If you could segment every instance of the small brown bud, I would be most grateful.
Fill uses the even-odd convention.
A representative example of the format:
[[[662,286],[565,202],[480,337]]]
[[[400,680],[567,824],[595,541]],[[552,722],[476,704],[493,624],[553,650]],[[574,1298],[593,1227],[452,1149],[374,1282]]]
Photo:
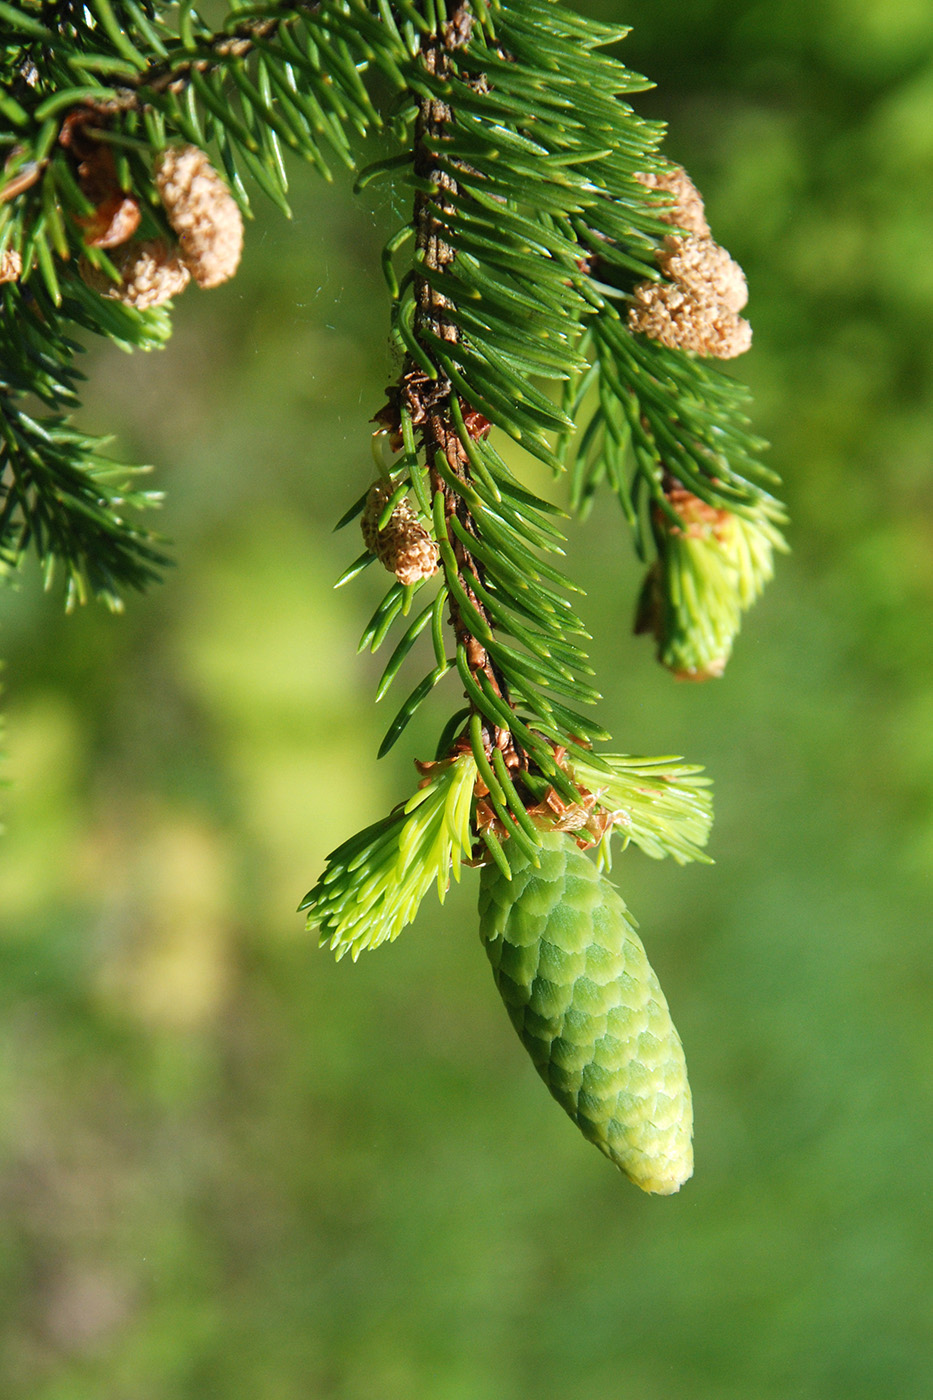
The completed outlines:
[[[486,417],[468,405],[464,405],[463,417],[465,429],[472,440],[475,440],[488,437],[492,425]]]
[[[22,262],[20,253],[16,249],[8,248],[0,256],[0,283],[18,281],[22,271]]]
[[[659,219],[696,237],[709,238],[712,233],[705,217],[704,200],[684,169],[678,166],[672,166],[662,172],[637,173],[635,177],[645,187],[672,195],[672,202],[669,207],[658,206],[656,213]]]
[[[80,274],[87,285],[104,296],[140,310],[160,305],[182,292],[190,280],[189,270],[179,257],[177,250],[161,238],[140,242],[133,242],[123,245],[110,258],[121,275],[120,283],[114,283],[103,270],[95,267],[84,257],[79,264]]]
[[[416,518],[408,501],[404,499],[394,507],[388,522],[382,530],[378,530],[378,522],[394,490],[388,482],[378,481],[371,487],[361,520],[361,529],[365,545],[403,585],[409,585],[437,573],[439,565],[439,550],[426,529]]]
[[[199,148],[190,145],[166,149],[156,162],[154,178],[171,226],[179,238],[181,255],[198,285],[204,288],[213,287],[231,278],[237,270],[242,250],[243,236],[242,216],[225,183]]]
[[[725,536],[734,517],[729,511],[712,505],[678,484],[665,485],[665,495],[681,523],[675,525],[666,513],[656,506],[652,509],[653,518],[658,528],[674,536],[690,538],[707,538],[711,535],[719,539]]]

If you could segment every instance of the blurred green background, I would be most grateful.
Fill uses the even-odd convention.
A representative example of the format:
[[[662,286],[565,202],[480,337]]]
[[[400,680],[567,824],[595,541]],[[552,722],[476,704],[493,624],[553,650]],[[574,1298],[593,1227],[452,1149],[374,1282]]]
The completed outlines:
[[[698,1171],[678,1198],[645,1199],[580,1139],[544,1090],[507,1022],[476,935],[474,875],[393,946],[336,967],[292,912],[334,845],[410,790],[412,756],[432,749],[440,708],[378,767],[373,753],[392,711],[371,704],[380,659],[355,657],[355,641],[381,587],[373,571],[335,595],[330,585],[359,545],[330,526],[370,480],[369,420],[390,374],[378,249],[394,218],[389,196],[360,202],[297,171],[293,224],[259,206],[240,276],[226,289],[182,298],[170,348],[147,358],[94,349],[85,426],[117,430],[120,451],[155,463],[178,568],[120,619],[91,608],[67,620],[31,577],[1,602],[7,721],[0,883],[0,1299],[3,1396],[15,1400],[902,1400],[933,1395],[933,965],[930,874],[933,852],[933,13],[928,0],[630,0],[599,11],[636,27],[622,56],[660,85],[638,105],[670,121],[669,149],[704,189],[715,233],[749,273],[756,349],[741,363],[793,511],[792,553],[747,623],[725,678],[706,687],[677,686],[629,630],[639,571],[611,501],[571,536],[570,567],[584,582],[607,723],[623,751],[686,754],[716,778],[715,867],[681,869],[630,853],[615,864],[686,1043],[696,1104]]]

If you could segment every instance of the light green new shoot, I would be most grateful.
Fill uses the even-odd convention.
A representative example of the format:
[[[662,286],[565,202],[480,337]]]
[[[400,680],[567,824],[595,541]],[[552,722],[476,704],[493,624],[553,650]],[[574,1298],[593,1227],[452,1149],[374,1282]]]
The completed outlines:
[[[677,757],[646,758],[601,754],[600,759],[611,768],[611,775],[583,760],[574,760],[572,767],[574,779],[598,797],[599,805],[616,817],[611,831],[620,835],[624,850],[631,842],[655,860],[671,855],[679,865],[690,861],[713,862],[701,849],[707,843],[713,817],[710,779],[702,775],[703,767],[684,763]],[[610,866],[608,831],[600,847],[601,861]]]
[[[299,907],[308,913],[308,927],[319,927],[321,945],[329,945],[339,961],[348,951],[355,962],[361,952],[393,940],[413,919],[433,882],[443,904],[452,874],[459,883],[462,859],[470,859],[473,838],[470,827],[471,805],[477,769],[473,756],[465,754],[434,766],[427,781],[406,803],[381,821],[371,825],[332,852],[323,875]]]

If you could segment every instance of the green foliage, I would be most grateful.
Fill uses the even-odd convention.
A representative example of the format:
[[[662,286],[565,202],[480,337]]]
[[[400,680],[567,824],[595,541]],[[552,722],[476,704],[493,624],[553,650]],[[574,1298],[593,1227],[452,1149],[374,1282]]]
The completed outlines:
[[[439,49],[443,14],[334,0],[320,5],[233,8],[225,27],[214,32],[187,3],[172,18],[151,6],[103,4],[67,12],[50,28],[41,9],[10,7],[3,69],[9,79],[7,189],[0,245],[22,256],[26,285],[34,268],[53,304],[81,297],[80,325],[130,341],[145,341],[145,329],[131,313],[78,291],[77,256],[83,251],[106,266],[105,254],[86,245],[86,222],[92,206],[64,140],[62,123],[78,112],[106,112],[95,133],[113,154],[121,188],[145,195],[143,231],[167,228],[151,183],[150,158],[173,139],[217,146],[236,195],[246,203],[245,175],[287,209],[282,146],[311,160],[329,177],[326,151],[353,166],[348,129],[360,134],[382,122],[365,78],[373,73],[403,94],[392,128],[400,150],[370,171],[410,185],[415,193],[415,221],[389,242],[385,264],[395,296],[393,327],[400,350],[435,383],[440,375],[468,405],[556,467],[549,433],[570,431],[582,403],[558,410],[537,385],[542,378],[576,383],[591,353],[602,405],[577,457],[574,496],[581,505],[608,472],[637,530],[637,489],[646,482],[658,493],[662,463],[703,496],[751,508],[764,500],[733,390],[688,357],[641,344],[624,329],[615,303],[628,281],[653,274],[653,253],[663,226],[636,173],[655,168],[662,128],[636,115],[622,99],[647,85],[603,50],[626,32],[580,19],[553,3],[481,8]],[[562,616],[546,584],[517,601],[501,573],[478,581],[488,595],[479,620],[495,662],[518,702],[531,706],[524,739],[541,722],[555,743],[600,736],[601,730],[543,689],[591,702],[584,653],[573,643],[563,658],[555,657],[555,626],[582,633],[572,615]],[[524,575],[537,547],[556,542],[490,443],[471,440],[461,421],[457,430],[470,460],[470,480],[441,473],[469,512],[477,547],[498,558]],[[637,468],[634,489],[626,487],[618,453],[623,429],[612,398],[619,404]],[[448,590],[460,587],[447,532],[437,520]],[[425,680],[391,729],[393,741],[433,685]],[[410,454],[408,478],[429,517],[429,489]],[[469,695],[491,725],[501,720],[489,695]],[[408,243],[416,256],[399,280],[392,259]],[[443,324],[423,314],[424,293],[443,304]],[[86,556],[89,544],[76,538],[70,553]],[[80,471],[82,449],[75,439],[72,466]],[[502,630],[521,644],[517,652],[498,637]],[[448,668],[445,657],[436,658],[434,681]],[[424,230],[443,253],[430,257]],[[68,356],[61,342],[53,350],[59,364]],[[448,390],[448,413],[461,411]],[[36,388],[34,374],[16,387]]]
[[[59,419],[36,420],[15,409],[3,416],[0,464],[5,480],[0,492],[0,561],[11,576],[30,544],[43,565],[45,581],[50,585],[57,564],[66,574],[68,607],[94,596],[121,610],[120,589],[130,586],[141,588],[158,576],[158,566],[166,561],[154,547],[155,537],[125,520],[123,512],[154,504],[158,494],[130,489],[129,482],[141,469],[121,466],[99,451],[109,441],[79,433]]]
[[[7,365],[0,389],[4,444],[0,560],[10,573],[33,548],[50,579],[57,562],[66,572],[69,602],[96,594],[118,607],[121,589],[146,585],[163,562],[155,540],[127,517],[156,498],[132,488],[134,470],[104,458],[99,440],[73,429],[68,416],[78,407],[75,329],[148,350],[166,342],[169,302],[190,280],[212,287],[235,272],[253,188],[289,214],[286,156],[299,155],[330,180],[335,162],[356,174],[358,188],[387,177],[411,208],[382,251],[399,372],[377,414],[377,483],[342,518],[345,525],[361,513],[366,551],[343,572],[344,584],[376,558],[395,576],[362,635],[361,650],[395,640],[376,692],[381,699],[430,637],[430,666],[399,706],[378,750],[387,755],[440,682],[454,677],[466,703],[450,707],[425,784],[407,803],[337,848],[302,907],[338,958],[396,939],[436,880],[441,898],[462,860],[487,863],[487,885],[526,898],[513,877],[561,850],[567,867],[582,859],[554,828],[607,848],[613,829],[654,856],[701,859],[712,811],[700,770],[674,761],[601,756],[593,747],[612,737],[591,709],[601,700],[585,648],[588,635],[571,597],[583,590],[562,566],[564,511],[529,489],[503,453],[506,438],[558,475],[569,469],[571,507],[585,515],[601,482],[612,485],[642,555],[655,551],[638,626],[654,630],[663,663],[697,678],[721,672],[744,610],[769,578],[783,514],[746,417],[746,393],[709,365],[688,337],[662,344],[637,331],[629,313],[646,286],[660,285],[676,215],[655,188],[675,173],[660,151],[664,128],[629,105],[649,84],[614,57],[627,30],[579,16],[552,0],[447,5],[444,0],[321,0],[317,3],[230,5],[216,28],[188,2],[166,8],[144,0],[89,0],[89,4],[0,6],[4,18],[0,254],[4,259]],[[659,1063],[627,1058],[632,1074],[662,1077],[636,1114],[640,1134],[652,1120],[679,1166],[634,1166],[615,1115],[629,1088],[615,1084],[594,1128],[574,1096],[572,1113],[647,1190],[674,1190],[687,1173],[683,1134],[688,1090],[659,1088],[681,1051],[670,1027]],[[655,1031],[667,1009],[617,898],[606,885],[616,986],[636,967],[644,1011]],[[606,950],[588,904],[579,921],[599,959]],[[379,130],[380,158],[362,168],[361,141]],[[204,240],[220,248],[222,266],[204,266]],[[603,880],[585,861],[591,904]],[[29,412],[31,397],[49,410],[43,422]]]
[[[567,408],[574,421],[586,420],[580,435],[563,439],[564,458],[571,464],[573,504],[586,515],[596,490],[606,479],[634,530],[642,558],[647,550],[641,527],[645,495],[664,505],[664,475],[673,475],[687,489],[712,506],[779,523],[784,517],[783,509],[771,494],[778,478],[758,460],[766,444],[750,433],[747,411],[750,396],[742,386],[707,362],[630,335],[615,303],[606,302],[594,320],[588,336],[593,363],[588,373],[571,387]]]
[[[77,348],[68,326],[96,328],[97,300],[80,281],[57,307],[43,287],[4,286],[0,322],[0,462],[3,468],[0,489],[0,557],[11,578],[30,546],[38,556],[48,585],[57,566],[65,573],[68,606],[94,596],[119,610],[124,587],[143,588],[156,577],[164,561],[155,536],[134,524],[133,512],[158,504],[161,493],[136,489],[132,483],[141,470],[116,463],[102,452],[108,441],[70,428],[65,411],[77,406],[79,376],[70,359]],[[170,328],[163,310],[135,313],[117,303],[102,302],[107,335],[125,348],[163,345]],[[42,418],[25,410],[30,396],[54,412]]]
[[[311,6],[271,4],[246,13],[233,5],[225,27],[213,31],[189,2],[171,9],[101,0],[85,6],[5,5],[0,71],[6,96],[0,114],[0,147],[7,153],[0,183],[0,255],[13,254],[22,262],[21,282],[4,288],[0,404],[11,482],[4,482],[3,559],[14,569],[32,545],[50,578],[57,559],[68,578],[68,602],[93,594],[117,606],[121,588],[140,588],[156,577],[154,540],[121,514],[151,503],[153,495],[123,488],[134,472],[102,458],[98,439],[76,432],[60,416],[40,425],[24,414],[20,401],[29,394],[72,411],[78,406],[72,325],[135,348],[163,345],[170,328],[166,309],[139,310],[91,292],[82,279],[82,258],[116,276],[108,252],[88,241],[95,193],[71,147],[69,121],[89,120],[97,146],[111,155],[116,186],[140,201],[139,238],[165,237],[171,233],[152,181],[153,160],[173,140],[216,148],[237,199],[248,206],[247,179],[287,212],[283,147],[305,157],[330,179],[329,157],[352,167],[351,137],[381,122],[359,72],[370,66],[393,81],[414,40],[411,24],[398,26],[360,0]]]
[[[303,156],[330,179],[330,160],[355,167],[353,140],[384,124],[386,85],[398,93],[389,127],[393,153],[362,172],[359,184],[386,174],[413,194],[413,218],[388,243],[383,261],[393,298],[393,336],[411,370],[397,413],[405,449],[397,479],[412,490],[443,554],[444,587],[461,629],[482,640],[490,664],[484,672],[437,642],[440,596],[434,614],[435,660],[390,727],[382,751],[394,743],[434,685],[455,666],[487,730],[506,727],[548,781],[566,783],[549,750],[609,737],[578,708],[595,701],[580,623],[565,601],[569,581],[539,554],[560,549],[560,534],[541,514],[551,509],[520,486],[487,436],[463,422],[477,413],[557,469],[566,458],[592,388],[599,404],[572,454],[574,503],[585,509],[599,481],[608,476],[642,547],[641,493],[662,502],[665,471],[710,503],[767,520],[780,516],[743,415],[743,392],[696,360],[631,336],[618,309],[637,278],[657,277],[653,258],[666,227],[638,173],[665,168],[657,151],[664,129],[635,113],[626,100],[648,85],[606,51],[627,31],[585,20],[551,1],[459,11],[337,0],[317,4],[233,6],[220,29],[212,29],[189,3],[174,9],[103,3],[63,8],[53,23],[41,6],[10,6],[2,63],[8,83],[5,184],[0,245],[23,258],[23,289],[87,329],[132,344],[152,344],[153,317],[88,292],[78,276],[81,256],[114,273],[105,250],[88,241],[94,198],[68,135],[77,114],[112,159],[119,187],[141,201],[140,237],[170,233],[152,178],[152,161],[169,142],[216,149],[236,197],[246,206],[250,181],[287,212],[284,150]],[[16,559],[32,538],[47,555],[61,554],[69,576],[90,578],[95,539],[108,558],[106,594],[150,576],[107,544],[108,534],[126,534],[122,519],[79,522],[69,494],[57,511],[62,528],[53,536],[25,531],[6,545]],[[410,374],[424,375],[462,449],[464,470],[427,440]],[[68,467],[93,483],[100,470],[95,448],[80,434],[69,440]],[[379,643],[412,600],[391,589],[370,642]],[[49,326],[42,355],[65,371],[73,351]],[[42,389],[34,359],[21,357],[13,395]],[[421,624],[399,642],[383,684],[392,682]],[[566,384],[563,408],[542,387],[549,381]],[[48,481],[61,469],[61,446],[49,450]],[[161,311],[157,340],[168,331]]]
[[[580,264],[590,239],[611,240],[625,265],[647,275],[653,251],[650,235],[661,228],[633,174],[651,166],[662,128],[638,117],[620,98],[647,85],[597,48],[623,37],[625,31],[586,23],[555,3],[496,7],[493,23],[473,25],[470,41],[439,74],[415,57],[404,74],[413,102],[425,98],[449,108],[450,118],[424,130],[409,179],[424,200],[434,235],[446,246],[444,267],[431,267],[423,257],[414,272],[444,299],[444,321],[458,332],[455,340],[421,324],[414,333],[415,287],[410,273],[397,303],[394,323],[401,350],[412,351],[432,379],[444,373],[468,402],[535,455],[557,466],[547,434],[571,427],[571,421],[536,386],[535,379],[564,380],[581,367],[580,329],[600,297]],[[425,164],[435,173],[424,189]]]
[[[393,325],[398,349],[424,383],[415,405],[445,391],[449,424],[460,444],[461,465],[426,441],[422,465],[404,381],[398,427],[404,446],[397,479],[416,496],[440,546],[446,592],[466,631],[483,642],[492,667],[471,667],[462,644],[452,659],[435,646],[435,662],[386,738],[392,743],[454,658],[470,707],[482,716],[485,733],[506,729],[537,772],[572,800],[573,792],[552,753],[556,744],[573,753],[609,735],[578,707],[598,700],[584,646],[587,633],[565,597],[574,584],[543,555],[561,551],[561,533],[540,513],[550,507],[521,488],[487,434],[466,425],[466,405],[555,469],[570,462],[573,505],[585,512],[600,481],[608,475],[644,554],[646,500],[669,512],[664,483],[673,475],[711,507],[742,513],[766,540],[781,540],[773,523],[783,515],[770,491],[775,479],[758,461],[763,444],[748,432],[745,391],[708,364],[631,335],[619,310],[636,278],[657,276],[652,260],[666,227],[637,173],[664,168],[656,152],[663,128],[640,117],[621,99],[647,84],[599,49],[624,33],[579,20],[556,4],[504,8],[473,24],[468,43],[451,45],[440,58],[414,54],[403,72],[411,101],[399,118],[405,140],[416,134],[409,170],[403,152],[368,171],[363,180],[388,175],[414,190],[414,217],[385,245],[384,266],[394,302]],[[538,387],[547,379],[567,385],[561,409]],[[515,825],[524,804],[498,792]],[[717,600],[736,616],[746,597]],[[396,602],[390,588],[382,621]],[[700,609],[696,627],[710,625]]]
[[[3,1400],[119,1400],[160,1391],[176,1400],[242,1400],[243,1395],[570,1400],[630,1394],[655,1400],[898,1400],[926,1395],[933,1366],[928,1141],[932,1110],[930,876],[933,847],[929,498],[931,358],[926,243],[932,216],[933,51],[928,5],[750,7],[744,0],[705,0],[676,10],[644,0],[602,6],[636,27],[620,53],[660,84],[637,105],[672,120],[668,147],[700,184],[716,227],[749,273],[756,348],[735,370],[753,381],[757,419],[794,507],[794,552],[745,626],[723,684],[674,685],[626,625],[639,571],[603,494],[561,565],[588,588],[583,615],[597,640],[609,748],[688,753],[717,776],[716,869],[675,869],[630,850],[614,872],[669,999],[690,1060],[698,1132],[696,1177],[671,1201],[629,1189],[553,1106],[504,1014],[476,938],[475,872],[440,905],[429,894],[412,936],[353,966],[311,954],[291,909],[328,850],[414,788],[404,765],[439,710],[377,766],[366,761],[382,737],[371,693],[382,668],[352,656],[381,566],[334,596],[329,586],[356,549],[329,527],[365,485],[365,443],[351,431],[385,384],[376,232],[345,188],[293,171],[294,227],[257,202],[252,248],[231,294],[181,299],[190,327],[161,359],[128,366],[184,393],[153,441],[150,394],[118,395],[125,362],[102,342],[87,356],[89,424],[174,467],[161,527],[184,544],[184,564],[117,623],[99,609],[62,619],[31,578],[0,596],[8,716],[0,880],[0,980],[7,996],[0,1120]],[[327,269],[305,286],[322,292],[298,313],[295,290],[305,258]]]
[[[692,680],[722,675],[741,625],[741,612],[752,605],[773,573],[773,551],[787,549],[782,536],[767,520],[747,520],[738,515],[726,514],[709,518],[702,512],[698,518],[676,516],[676,526],[659,514],[654,525],[659,557],[646,578],[639,609],[638,630],[652,630],[658,642],[658,659],[676,674]]]

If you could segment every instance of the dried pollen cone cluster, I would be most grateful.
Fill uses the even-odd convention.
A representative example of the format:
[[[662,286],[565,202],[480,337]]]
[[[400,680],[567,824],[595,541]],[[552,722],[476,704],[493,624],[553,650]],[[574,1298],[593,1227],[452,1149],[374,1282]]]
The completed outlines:
[[[142,311],[159,305],[180,294],[192,278],[204,289],[216,286],[233,276],[239,264],[243,240],[242,216],[229,191],[202,151],[192,145],[165,150],[156,164],[154,179],[170,224],[179,240],[177,245],[159,237],[148,240],[97,238],[90,241],[113,250],[109,256],[121,279],[116,283],[86,258],[81,259],[80,270],[83,280],[102,295]]]
[[[162,304],[183,291],[190,280],[190,273],[174,248],[162,239],[133,241],[112,252],[110,257],[122,280],[115,284],[103,269],[94,267],[85,257],[81,259],[80,272],[85,283],[103,296],[140,310],[145,310]]]
[[[670,205],[659,210],[658,217],[663,221],[679,228],[689,235],[699,238],[711,238],[711,231],[705,216],[705,208],[703,198],[683,168],[678,166],[672,166],[662,172],[637,173],[636,177],[644,187],[669,195],[671,201]]]
[[[426,529],[417,519],[408,501],[404,499],[394,507],[388,521],[381,531],[378,527],[380,518],[393,493],[393,488],[388,482],[378,481],[370,489],[361,520],[361,529],[365,545],[403,585],[409,585],[436,574],[439,566],[439,550]]]
[[[166,149],[157,160],[154,173],[155,182],[171,226],[179,239],[181,256],[195,281],[203,288],[214,287],[231,278],[239,265],[243,241],[243,226],[241,213],[225,184],[201,150],[191,145]]]
[[[16,281],[20,277],[22,270],[22,260],[18,251],[8,247],[0,256],[0,283]]]
[[[674,202],[658,213],[661,220],[685,232],[668,234],[656,260],[667,280],[663,282],[644,281],[635,287],[628,319],[630,329],[670,348],[692,351],[702,356],[731,359],[750,348],[752,335],[749,323],[739,315],[747,301],[747,285],[741,268],[711,236],[700,194],[681,167],[675,167],[665,173],[640,174],[637,178],[647,187],[668,193]]]

